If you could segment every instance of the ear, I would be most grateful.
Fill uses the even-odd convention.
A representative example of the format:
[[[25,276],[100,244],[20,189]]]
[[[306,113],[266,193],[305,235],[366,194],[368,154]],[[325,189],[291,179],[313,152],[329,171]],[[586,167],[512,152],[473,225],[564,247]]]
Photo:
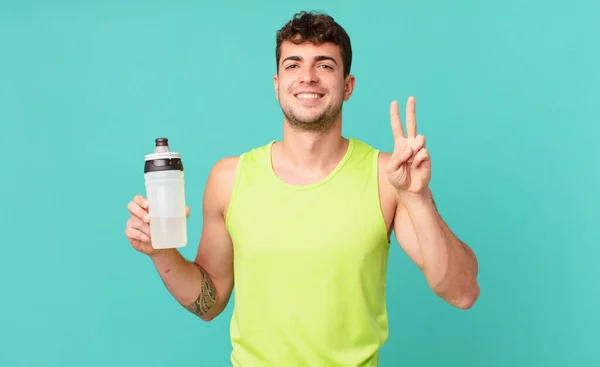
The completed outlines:
[[[278,90],[279,90],[278,86],[279,82],[278,80],[278,76],[276,73],[273,78],[275,93],[275,94],[277,101],[279,101]]]
[[[349,100],[351,95],[352,95],[355,85],[355,77],[351,74],[346,77],[345,81],[344,100],[347,101]]]

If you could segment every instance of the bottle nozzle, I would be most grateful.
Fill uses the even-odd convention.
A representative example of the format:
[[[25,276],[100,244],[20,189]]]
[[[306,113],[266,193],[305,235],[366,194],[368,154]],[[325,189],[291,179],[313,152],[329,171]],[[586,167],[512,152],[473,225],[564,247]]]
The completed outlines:
[[[154,153],[169,153],[170,151],[167,138],[159,138],[155,139],[156,143]]]
[[[155,140],[157,148],[159,146],[168,146],[168,139],[166,138],[158,138]]]

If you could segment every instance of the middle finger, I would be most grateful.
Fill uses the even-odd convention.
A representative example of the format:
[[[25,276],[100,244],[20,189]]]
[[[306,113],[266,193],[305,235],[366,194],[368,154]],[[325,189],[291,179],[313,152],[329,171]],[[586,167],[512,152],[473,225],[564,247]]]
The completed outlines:
[[[139,218],[136,216],[132,215],[128,222],[128,227],[139,230],[141,232],[149,236],[150,236],[150,228],[149,224],[144,222]]]

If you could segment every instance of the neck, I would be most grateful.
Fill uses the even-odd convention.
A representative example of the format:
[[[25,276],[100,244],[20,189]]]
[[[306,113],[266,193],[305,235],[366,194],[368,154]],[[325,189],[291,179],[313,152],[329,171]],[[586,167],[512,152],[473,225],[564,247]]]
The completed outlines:
[[[336,165],[346,152],[348,145],[348,140],[341,135],[341,123],[334,124],[329,130],[320,132],[305,131],[292,127],[287,121],[284,125],[283,140],[275,144],[273,149],[280,162],[284,162],[287,166],[292,167],[296,170],[308,172],[316,172],[330,169],[332,165]]]

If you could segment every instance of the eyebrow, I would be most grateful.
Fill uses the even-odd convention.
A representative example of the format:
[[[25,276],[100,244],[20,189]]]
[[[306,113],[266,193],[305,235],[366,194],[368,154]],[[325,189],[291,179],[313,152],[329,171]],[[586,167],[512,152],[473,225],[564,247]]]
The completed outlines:
[[[314,60],[317,61],[329,60],[334,62],[337,66],[337,61],[332,57],[323,55],[319,55],[314,57]],[[300,61],[303,59],[299,56],[289,56],[282,60],[282,64],[286,61],[290,60],[293,61]]]

